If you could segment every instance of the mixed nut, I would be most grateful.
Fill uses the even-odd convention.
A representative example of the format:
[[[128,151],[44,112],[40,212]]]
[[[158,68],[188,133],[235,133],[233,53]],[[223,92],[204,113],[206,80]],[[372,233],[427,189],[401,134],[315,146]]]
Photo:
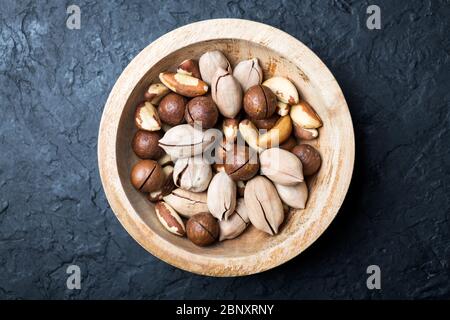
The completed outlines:
[[[190,59],[182,61],[174,72],[162,72],[159,76],[160,83],[152,83],[144,94],[144,101],[137,106],[135,113],[135,123],[137,130],[131,142],[134,153],[141,159],[131,168],[131,183],[138,190],[147,194],[147,198],[155,204],[155,213],[162,226],[171,233],[181,237],[185,236],[198,246],[206,246],[218,241],[236,238],[243,233],[249,224],[270,235],[277,235],[289,209],[305,209],[308,197],[308,189],[305,177],[313,175],[319,170],[322,162],[319,151],[305,141],[316,139],[323,124],[319,116],[307,102],[302,100],[296,87],[288,78],[279,76],[264,79],[263,71],[256,57],[238,63],[233,68],[224,54],[217,50],[204,53],[198,60]]]

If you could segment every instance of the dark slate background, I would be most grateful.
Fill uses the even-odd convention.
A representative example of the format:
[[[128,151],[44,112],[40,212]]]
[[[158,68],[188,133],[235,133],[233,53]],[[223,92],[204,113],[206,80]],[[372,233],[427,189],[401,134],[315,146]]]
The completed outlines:
[[[0,271],[0,298],[144,298],[148,299],[171,298],[271,298],[280,299],[343,298],[347,299],[450,298],[449,270],[450,242],[450,56],[450,4],[449,0],[407,1],[312,1],[188,1],[186,5],[175,1],[24,1],[2,0],[0,4]],[[175,28],[197,20],[222,17],[244,18],[266,23],[284,30],[300,40],[318,54],[334,74],[344,91],[354,122],[356,138],[356,161],[353,182],[343,207],[332,225],[316,243],[300,256],[278,268],[255,276],[221,279],[198,276],[174,268],[149,255],[126,233],[112,213],[104,196],[97,168],[96,146],[100,117],[109,92],[123,69],[138,52],[158,37]],[[382,291],[371,291],[366,288],[366,267],[373,264],[379,265],[382,273]],[[66,290],[66,267],[77,263],[82,269],[82,290]],[[382,29],[371,31],[366,28],[366,7],[374,3],[381,7]],[[81,30],[66,29],[66,9],[71,3],[81,6]]]

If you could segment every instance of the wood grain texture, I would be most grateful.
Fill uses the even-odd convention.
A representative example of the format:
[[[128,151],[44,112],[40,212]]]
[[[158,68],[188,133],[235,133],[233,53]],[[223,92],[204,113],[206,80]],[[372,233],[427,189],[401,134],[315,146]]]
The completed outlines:
[[[354,161],[354,138],[352,122],[345,99],[334,77],[320,59],[298,40],[279,30],[264,24],[244,20],[230,19],[218,19],[194,23],[175,30],[159,38],[139,53],[121,74],[110,94],[103,113],[99,134],[98,155],[100,174],[105,192],[112,209],[129,234],[148,251],[163,260],[179,268],[200,274],[216,276],[235,276],[253,274],[278,266],[299,254],[315,241],[329,225],[337,213],[343,201],[351,179]],[[312,105],[323,120],[324,127],[320,129],[320,138],[310,143],[320,150],[323,160],[319,173],[308,182],[310,194],[306,209],[290,213],[281,227],[280,233],[272,238],[255,229],[251,228],[238,238],[206,248],[198,248],[187,240],[168,233],[157,220],[152,204],[133,188],[129,180],[130,168],[138,160],[129,146],[135,130],[133,116],[136,105],[143,99],[143,93],[148,85],[157,79],[159,71],[174,70],[178,63],[187,58],[197,58],[204,52],[213,49],[221,50],[234,66],[240,60],[257,57],[265,73],[265,78],[275,75],[286,76],[295,84],[302,97]]]

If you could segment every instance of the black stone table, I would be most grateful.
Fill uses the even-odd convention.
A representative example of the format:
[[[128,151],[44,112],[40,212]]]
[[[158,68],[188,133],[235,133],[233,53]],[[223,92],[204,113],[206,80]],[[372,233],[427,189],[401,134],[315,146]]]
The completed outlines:
[[[389,1],[317,0],[301,1],[189,1],[187,6],[175,1],[22,1],[4,0],[0,8],[0,298],[272,298],[276,299],[347,298],[450,298],[450,38],[450,2],[443,0]],[[198,276],[174,268],[149,255],[124,230],[109,208],[102,189],[97,167],[96,147],[99,122],[108,93],[124,68],[138,52],[158,37],[175,28],[199,20],[224,17],[244,18],[266,23],[286,31],[306,44],[326,63],[341,85],[353,117],[356,139],[356,162],[353,181],[343,207],[330,227],[321,238],[304,253],[281,267],[254,276],[221,279]],[[81,290],[68,290],[66,269],[71,263],[81,267]],[[381,271],[381,290],[369,290],[366,285],[368,265],[378,265]],[[381,8],[381,29],[368,30],[366,9],[372,3]],[[67,8],[74,3],[81,8],[80,30],[66,28]]]

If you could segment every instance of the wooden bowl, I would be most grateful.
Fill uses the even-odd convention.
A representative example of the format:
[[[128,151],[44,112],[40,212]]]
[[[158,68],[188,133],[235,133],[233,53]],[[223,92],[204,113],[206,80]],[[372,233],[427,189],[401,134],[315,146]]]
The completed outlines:
[[[309,49],[299,41],[286,33],[264,24],[239,19],[218,19],[194,23],[177,29],[161,37],[142,50],[125,69],[117,81],[108,98],[101,121],[98,144],[99,168],[104,189],[110,205],[117,217],[128,232],[138,243],[155,256],[176,267],[199,274],[215,276],[237,276],[257,273],[277,266],[296,256],[313,243],[331,223],[343,201],[351,179],[354,161],[354,138],[352,122],[345,99],[334,77],[321,60]],[[202,53],[215,49],[221,50],[234,66],[238,61],[254,57],[258,58],[267,78],[276,75],[286,76],[296,85],[302,97],[312,105],[323,120],[324,125],[317,140],[311,143],[321,151],[323,162],[320,172],[308,182],[310,194],[306,209],[288,214],[279,234],[272,237],[251,227],[237,239],[225,241],[206,248],[197,247],[185,238],[175,236],[163,229],[156,217],[153,206],[144,195],[134,189],[129,178],[132,165],[138,161],[131,148],[131,140],[136,130],[134,123],[135,106],[143,99],[143,94],[152,81],[157,81],[160,72],[176,68],[178,63],[187,58],[198,58]]]

